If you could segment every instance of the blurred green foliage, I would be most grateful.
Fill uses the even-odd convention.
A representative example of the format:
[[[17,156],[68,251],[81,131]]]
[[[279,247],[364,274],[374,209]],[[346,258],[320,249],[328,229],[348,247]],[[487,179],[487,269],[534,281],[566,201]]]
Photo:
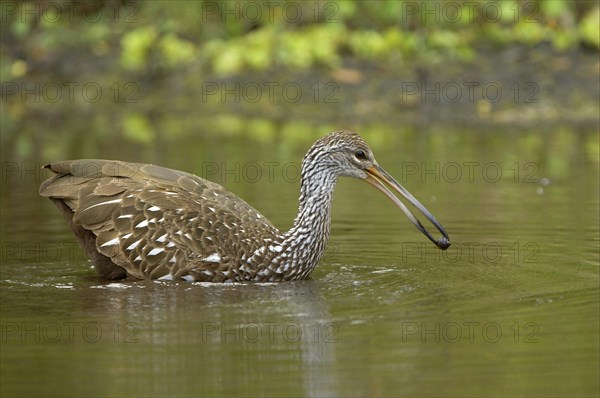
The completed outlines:
[[[101,65],[133,72],[168,73],[182,67],[193,67],[203,71],[226,75],[252,70],[303,69],[316,67],[335,68],[346,58],[376,62],[383,66],[431,64],[450,58],[460,61],[470,61],[475,57],[477,46],[535,45],[548,42],[559,52],[582,46],[597,51],[600,46],[599,29],[600,9],[597,1],[542,0],[460,1],[289,1],[258,2],[248,1],[67,1],[45,2],[2,2],[1,79],[18,78],[30,69],[51,67],[68,62],[71,55],[89,52],[92,59],[102,59]]]

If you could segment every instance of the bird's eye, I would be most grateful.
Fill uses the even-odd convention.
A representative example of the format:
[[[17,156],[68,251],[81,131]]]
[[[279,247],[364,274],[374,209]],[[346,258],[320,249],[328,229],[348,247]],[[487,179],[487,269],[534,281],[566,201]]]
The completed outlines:
[[[359,160],[365,160],[366,158],[366,154],[363,150],[359,150],[355,152],[355,157]]]

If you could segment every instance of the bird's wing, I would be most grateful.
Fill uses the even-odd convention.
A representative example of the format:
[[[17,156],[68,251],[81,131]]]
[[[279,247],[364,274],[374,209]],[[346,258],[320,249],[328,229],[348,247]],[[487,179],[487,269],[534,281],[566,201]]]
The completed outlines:
[[[279,232],[268,220],[247,203],[217,184],[191,174],[152,165],[100,160],[77,160],[54,163],[44,166],[57,174],[42,184],[39,194],[63,202],[72,212],[72,224],[79,226],[95,235],[95,249],[134,276],[153,279],[179,277],[195,280],[205,280],[228,279],[232,263],[246,256],[241,239],[249,239],[253,236],[268,236]]]

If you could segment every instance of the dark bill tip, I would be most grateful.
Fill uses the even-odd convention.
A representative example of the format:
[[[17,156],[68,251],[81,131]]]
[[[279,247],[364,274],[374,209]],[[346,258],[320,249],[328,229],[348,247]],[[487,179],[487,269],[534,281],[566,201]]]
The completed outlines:
[[[390,175],[386,171],[376,164],[372,168],[366,169],[367,173],[366,181],[375,187],[383,193],[397,205],[405,214],[409,219],[421,232],[441,250],[445,250],[451,245],[449,237],[447,233],[443,227],[427,209],[411,194]],[[441,237],[436,240],[423,225],[397,197],[387,188],[385,184],[389,186],[410,202],[414,206],[431,222],[442,235]]]
[[[447,237],[443,236],[436,241],[436,245],[442,250],[446,250],[449,246],[450,248],[451,243]]]

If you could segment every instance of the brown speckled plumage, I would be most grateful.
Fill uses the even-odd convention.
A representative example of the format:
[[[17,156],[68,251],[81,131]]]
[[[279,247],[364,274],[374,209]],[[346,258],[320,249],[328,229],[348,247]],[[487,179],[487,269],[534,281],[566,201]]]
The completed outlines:
[[[191,174],[152,165],[103,160],[78,160],[53,163],[44,166],[57,174],[41,184],[40,194],[51,199],[63,213],[79,242],[101,276],[112,279],[124,278],[129,275],[137,278],[218,282],[233,281],[273,281],[305,279],[318,263],[326,247],[329,234],[330,212],[333,189],[339,176],[350,176],[367,179],[369,168],[378,167],[368,146],[357,134],[341,130],[317,141],[303,158],[300,205],[293,227],[288,232],[281,232],[256,210],[241,199],[217,184]]]

